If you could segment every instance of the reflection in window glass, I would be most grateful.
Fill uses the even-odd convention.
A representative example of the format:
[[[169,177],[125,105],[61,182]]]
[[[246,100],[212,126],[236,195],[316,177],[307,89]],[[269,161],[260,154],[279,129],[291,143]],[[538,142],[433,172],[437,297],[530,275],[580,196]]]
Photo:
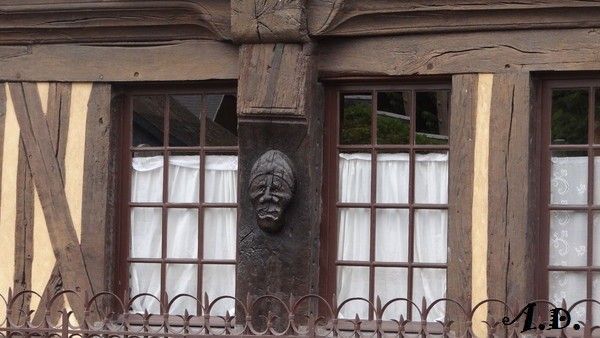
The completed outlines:
[[[182,147],[185,146],[198,146],[200,143],[200,129],[201,113],[202,95],[174,95],[170,96],[169,125],[169,145]]]
[[[416,127],[415,144],[448,144],[449,116],[449,91],[434,91],[430,92],[416,92]]]
[[[377,97],[377,144],[408,144],[410,137],[410,92],[378,92]]]
[[[552,108],[551,131],[551,144],[583,144],[588,143],[588,90],[584,89],[562,89],[552,91]]]
[[[163,96],[135,96],[132,98],[133,104],[133,108],[132,145],[138,147],[159,147],[163,145],[164,136],[164,115],[165,109]]]
[[[371,144],[372,98],[371,94],[367,93],[365,94],[348,94],[342,95],[342,109],[340,113],[341,117],[340,126],[340,144]]]
[[[235,95],[206,95],[206,102],[207,115],[206,126],[206,144],[209,146],[234,146],[238,144],[237,135],[237,126],[236,99]]]

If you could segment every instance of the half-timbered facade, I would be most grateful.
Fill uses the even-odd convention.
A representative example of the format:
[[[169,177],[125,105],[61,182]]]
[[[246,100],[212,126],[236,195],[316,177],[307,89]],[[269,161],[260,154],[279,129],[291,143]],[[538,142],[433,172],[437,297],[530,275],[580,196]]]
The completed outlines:
[[[249,301],[268,294],[275,298],[257,305],[245,320],[270,312],[280,314],[271,327],[286,328],[280,319],[295,311],[283,309],[303,295],[316,295],[297,309],[321,314],[340,306],[333,316],[349,323],[343,330],[398,330],[394,323],[410,320],[407,331],[507,335],[501,319],[514,316],[526,303],[539,298],[570,309],[569,336],[591,336],[594,325],[600,324],[600,304],[586,299],[600,300],[600,118],[600,3],[594,1],[372,0],[62,0],[2,0],[0,10],[0,295],[14,300],[1,310],[13,323],[34,322],[59,318],[47,306],[72,309],[75,322],[115,309],[115,302],[104,299],[87,308],[81,300],[107,290],[125,300],[144,293],[120,313],[206,316],[205,321],[249,310],[232,299],[223,299],[208,312],[203,299],[230,296]],[[583,322],[581,330],[571,329],[576,320]]]

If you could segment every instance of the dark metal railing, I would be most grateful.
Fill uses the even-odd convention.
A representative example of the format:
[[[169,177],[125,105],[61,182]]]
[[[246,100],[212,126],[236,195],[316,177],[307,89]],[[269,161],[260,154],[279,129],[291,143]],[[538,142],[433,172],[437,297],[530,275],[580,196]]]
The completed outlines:
[[[41,297],[35,291],[22,291],[14,294],[9,290],[8,297],[0,296],[0,337],[167,337],[220,336],[300,336],[323,337],[345,336],[445,337],[477,337],[477,333],[487,337],[587,337],[600,335],[600,327],[592,325],[589,319],[584,322],[573,323],[567,328],[549,330],[552,321],[542,313],[558,307],[548,301],[540,300],[529,303],[539,305],[535,318],[527,318],[526,308],[514,308],[497,299],[488,299],[471,307],[447,298],[439,299],[429,304],[423,299],[419,305],[406,298],[396,298],[383,304],[378,296],[374,303],[364,298],[352,298],[338,304],[335,299],[328,301],[320,296],[312,294],[299,297],[290,296],[285,299],[272,295],[256,297],[247,296],[244,301],[230,296],[223,296],[212,300],[206,295],[201,299],[185,293],[169,299],[166,294],[160,299],[150,294],[120,297],[110,292],[104,292],[91,296],[68,290],[58,292],[37,310],[45,312],[43,316],[34,316],[34,311],[18,308],[24,298]],[[374,320],[360,319],[357,314],[353,319],[340,319],[340,313],[349,302],[365,302],[374,315]],[[184,297],[197,301],[202,312],[197,315],[188,313],[172,314],[172,306]],[[132,305],[144,297],[152,297],[160,306],[160,313],[131,313]],[[406,319],[401,315],[394,319],[387,318],[386,314],[394,303],[402,303],[413,308],[413,319]],[[443,321],[430,320],[429,315],[433,309],[442,307],[457,318],[448,318]],[[215,306],[224,301],[235,302],[236,313],[213,314]],[[563,302],[560,307],[570,312],[575,307],[590,302],[600,305],[597,300],[585,299],[568,306]],[[85,313],[74,313],[67,304],[79,300]],[[475,317],[486,311],[487,320],[475,321]],[[523,332],[525,325],[532,326],[536,329]],[[499,313],[495,319],[491,313]]]

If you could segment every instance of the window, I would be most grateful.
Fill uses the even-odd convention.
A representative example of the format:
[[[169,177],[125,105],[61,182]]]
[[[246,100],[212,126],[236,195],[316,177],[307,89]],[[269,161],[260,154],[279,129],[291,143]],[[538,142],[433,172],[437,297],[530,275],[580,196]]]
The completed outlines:
[[[186,293],[199,298],[206,292],[212,301],[218,296],[235,294],[236,237],[237,215],[237,123],[235,91],[228,88],[202,88],[168,91],[131,91],[126,97],[125,129],[127,133],[123,156],[124,172],[123,177],[124,197],[128,202],[123,214],[124,235],[122,239],[123,262],[121,282],[132,296],[147,292],[159,298],[166,293],[170,301],[178,294]],[[186,309],[191,314],[200,314],[200,304],[187,296],[174,301],[170,314],[183,314]],[[134,302],[132,312],[160,313],[158,300],[145,295]],[[210,314],[234,313],[233,301],[220,301]]]
[[[443,85],[415,85],[378,87],[339,86],[328,90],[328,108],[326,165],[329,169],[324,187],[327,202],[326,213],[327,243],[323,254],[327,261],[323,269],[323,286],[329,294],[336,294],[338,304],[352,297],[361,297],[374,302],[378,295],[384,303],[398,297],[407,297],[420,305],[423,296],[429,303],[446,295],[448,194],[449,110],[450,87]],[[362,318],[374,319],[365,301],[352,300],[344,306],[340,314],[341,318],[354,318],[357,313]],[[398,319],[401,313],[405,318],[420,319],[405,302],[395,302],[384,312],[384,319]],[[443,305],[432,312],[428,320],[444,319]]]
[[[544,86],[542,121],[543,126],[542,167],[543,182],[542,187],[542,249],[541,258],[544,263],[540,265],[543,271],[537,271],[540,277],[541,297],[546,297],[556,305],[560,305],[564,299],[569,307],[579,300],[589,298],[600,299],[600,85],[600,81],[576,80],[567,81],[545,81]],[[571,313],[572,322],[583,321],[589,325],[591,321],[597,325],[600,321],[600,306],[589,303],[583,303],[576,306]]]

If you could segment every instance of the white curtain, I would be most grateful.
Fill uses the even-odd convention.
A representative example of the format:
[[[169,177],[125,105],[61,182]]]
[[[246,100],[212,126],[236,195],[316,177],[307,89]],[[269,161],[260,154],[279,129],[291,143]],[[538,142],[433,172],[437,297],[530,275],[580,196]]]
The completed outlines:
[[[587,211],[550,211],[550,242],[549,259],[550,265],[561,266],[587,266]],[[552,157],[551,162],[551,203],[561,205],[587,205],[588,182],[588,157],[582,156],[575,157]],[[549,300],[559,306],[564,298],[568,306],[579,300],[587,298],[586,291],[587,276],[585,272],[573,272],[555,271],[549,273]],[[594,204],[600,204],[600,158],[596,157],[594,161]],[[585,321],[586,312],[585,304],[581,304],[571,312],[572,322]],[[595,213],[593,217],[594,231],[594,243],[600,243],[600,213]],[[596,274],[592,276],[593,299],[600,299],[600,274]],[[600,323],[600,306],[592,305],[592,317],[595,324]],[[600,246],[594,248],[593,265],[600,265]]]
[[[375,260],[382,262],[408,262],[408,234],[409,218],[408,209],[378,209],[376,213],[376,229]],[[368,262],[370,257],[370,210],[366,208],[344,208],[339,210],[338,221],[338,251],[337,256],[339,260]],[[422,209],[415,212],[415,243],[414,262],[446,263],[447,243],[447,212],[443,210],[426,210]],[[447,153],[416,154],[415,171],[415,202],[427,204],[447,204],[448,169]],[[404,153],[380,154],[377,159],[377,173],[376,198],[378,203],[408,203],[409,165],[409,156],[405,152]],[[355,153],[339,155],[339,201],[350,203],[369,203],[371,199],[371,154]],[[337,292],[338,302],[353,297],[369,298],[369,267],[339,266],[337,273]],[[413,282],[413,299],[418,305],[423,296],[429,302],[445,296],[446,284],[446,269],[414,269]],[[381,267],[375,269],[375,294],[380,296],[384,303],[392,298],[407,297],[407,284],[408,272],[406,268],[395,268]],[[340,314],[341,318],[354,318],[356,313],[362,318],[368,318],[368,308],[366,303],[354,301],[346,305]],[[398,303],[385,311],[384,319],[397,318],[402,314],[406,317],[406,303]],[[430,314],[429,320],[444,319],[444,309],[442,305]]]
[[[203,259],[235,259],[236,245],[236,221],[237,217],[235,208],[205,208],[204,213],[204,232]],[[198,208],[169,208],[167,218],[167,258],[177,258],[198,259]],[[131,225],[130,254],[132,258],[161,258],[162,218],[162,208],[132,208],[131,213]],[[207,203],[235,203],[237,199],[237,156],[206,156],[204,198]],[[199,201],[199,186],[200,176],[198,156],[169,156],[168,201],[172,203],[193,203]],[[163,156],[133,158],[132,167],[132,202],[162,202]],[[202,288],[212,300],[221,295],[235,295],[235,265],[214,265],[206,264],[203,268]],[[198,266],[194,264],[167,264],[165,290],[171,299],[177,294],[186,293],[203,297],[198,293]],[[130,284],[131,294],[149,293],[158,296],[160,292],[160,264],[135,263],[130,266]],[[143,312],[146,308],[151,314],[160,312],[158,302],[147,296],[133,304],[133,312]],[[171,314],[182,314],[186,308],[190,314],[196,314],[196,302],[189,298],[182,298],[173,304]],[[233,315],[234,303],[221,301],[210,314],[223,314],[228,310]]]

